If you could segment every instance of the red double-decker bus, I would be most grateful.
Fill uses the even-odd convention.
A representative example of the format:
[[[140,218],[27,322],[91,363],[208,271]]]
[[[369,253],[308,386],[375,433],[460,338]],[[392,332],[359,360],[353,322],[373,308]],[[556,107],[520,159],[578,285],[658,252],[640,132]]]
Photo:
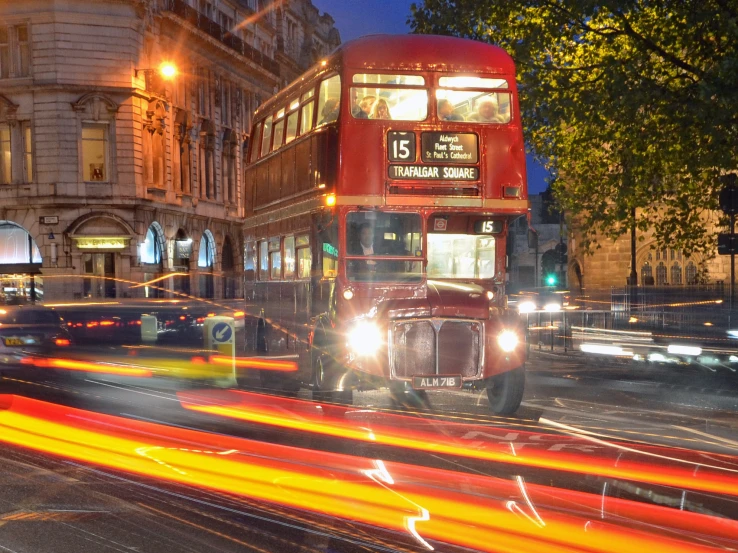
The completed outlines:
[[[524,148],[512,59],[499,47],[451,37],[374,35],[347,43],[257,109],[246,171],[245,286],[251,315],[247,325],[247,348],[262,356],[295,357],[300,369],[291,375],[264,372],[263,383],[283,387],[311,386],[315,398],[349,401],[356,386],[384,385],[399,397],[422,394],[434,388],[486,387],[493,412],[508,413],[517,410],[523,394],[525,349],[517,318],[507,314],[505,293],[506,237],[509,220],[528,214]]]

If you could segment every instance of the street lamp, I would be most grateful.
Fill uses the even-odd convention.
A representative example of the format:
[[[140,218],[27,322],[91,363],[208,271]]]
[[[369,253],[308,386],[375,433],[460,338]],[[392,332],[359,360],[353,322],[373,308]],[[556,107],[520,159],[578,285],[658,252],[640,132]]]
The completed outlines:
[[[164,62],[157,68],[135,68],[135,77],[138,77],[139,73],[143,73],[147,77],[157,72],[165,79],[169,80],[175,77],[178,73],[176,65],[171,62]]]

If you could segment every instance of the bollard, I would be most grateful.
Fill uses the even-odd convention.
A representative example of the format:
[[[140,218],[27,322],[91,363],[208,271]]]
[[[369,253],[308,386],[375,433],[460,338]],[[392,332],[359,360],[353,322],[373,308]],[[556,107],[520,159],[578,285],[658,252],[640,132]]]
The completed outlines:
[[[210,370],[212,371],[213,379],[217,384],[227,387],[232,387],[236,385],[235,348],[235,321],[234,317],[217,316],[206,318],[203,324],[204,344],[206,349],[216,351],[215,355],[219,356],[219,363],[210,363]],[[231,362],[223,362],[223,358],[229,359]]]
[[[158,339],[158,321],[156,316],[145,314],[141,314],[141,341],[144,343],[156,343]]]

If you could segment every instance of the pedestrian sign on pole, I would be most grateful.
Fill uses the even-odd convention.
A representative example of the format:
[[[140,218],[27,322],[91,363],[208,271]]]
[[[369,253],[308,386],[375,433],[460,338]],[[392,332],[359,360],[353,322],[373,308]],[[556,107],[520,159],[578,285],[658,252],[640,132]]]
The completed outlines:
[[[214,343],[219,344],[223,344],[232,342],[233,333],[233,329],[232,325],[227,322],[219,322],[212,326],[212,336]]]

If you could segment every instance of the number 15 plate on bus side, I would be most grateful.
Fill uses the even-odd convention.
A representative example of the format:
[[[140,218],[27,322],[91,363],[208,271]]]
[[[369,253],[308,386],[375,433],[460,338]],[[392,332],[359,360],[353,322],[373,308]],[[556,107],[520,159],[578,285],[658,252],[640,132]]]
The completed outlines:
[[[445,388],[460,388],[462,384],[462,380],[460,375],[420,375],[418,376],[413,376],[412,385],[413,389]]]

